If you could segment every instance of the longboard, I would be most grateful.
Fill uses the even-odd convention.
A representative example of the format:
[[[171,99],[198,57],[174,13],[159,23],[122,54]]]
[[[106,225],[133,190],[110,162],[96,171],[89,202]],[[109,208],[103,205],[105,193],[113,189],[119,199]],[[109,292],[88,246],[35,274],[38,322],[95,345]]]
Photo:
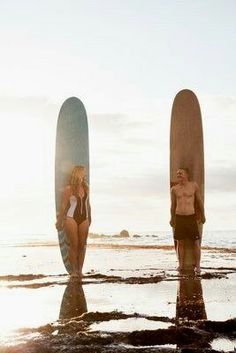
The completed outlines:
[[[185,167],[189,169],[190,173],[190,180],[196,181],[199,186],[202,199],[204,203],[204,159],[203,136],[202,121],[200,108],[198,100],[195,94],[191,90],[185,89],[179,92],[175,97],[172,108],[171,116],[170,139],[170,188],[177,183],[176,176],[177,170],[181,167]],[[194,265],[194,261],[193,246],[192,242],[185,241],[185,252],[184,266],[186,270],[192,270]],[[202,224],[199,224],[200,235],[202,236]],[[197,215],[199,211],[196,204],[195,212]]]
[[[59,213],[63,191],[68,182],[68,178],[72,170],[75,165],[81,165],[85,166],[88,180],[89,182],[89,147],[87,114],[83,104],[77,97],[71,97],[64,102],[60,110],[58,118],[56,136],[55,176],[55,191],[56,213],[57,215]],[[71,267],[68,256],[69,245],[69,240],[64,230],[58,232],[58,236],[60,249],[63,262],[68,273],[71,273]]]

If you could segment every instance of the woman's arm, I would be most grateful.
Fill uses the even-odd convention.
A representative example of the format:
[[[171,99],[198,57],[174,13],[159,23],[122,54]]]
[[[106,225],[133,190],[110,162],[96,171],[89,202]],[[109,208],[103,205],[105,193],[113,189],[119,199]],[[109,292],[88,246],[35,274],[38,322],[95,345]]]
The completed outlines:
[[[69,199],[71,195],[71,188],[70,186],[66,186],[66,188],[65,188],[62,196],[62,200],[59,213],[57,216],[57,221],[55,225],[56,225],[57,230],[62,230],[63,226],[64,225],[62,225],[65,214],[66,209],[69,201]]]

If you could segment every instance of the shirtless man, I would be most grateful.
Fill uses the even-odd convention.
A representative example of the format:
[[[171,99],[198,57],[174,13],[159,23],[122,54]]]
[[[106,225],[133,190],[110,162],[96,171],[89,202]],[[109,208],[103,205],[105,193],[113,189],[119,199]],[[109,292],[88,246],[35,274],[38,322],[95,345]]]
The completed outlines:
[[[200,196],[199,187],[196,182],[188,180],[189,176],[188,168],[180,168],[177,172],[177,176],[178,184],[171,188],[171,217],[170,224],[174,229],[174,238],[177,242],[177,251],[179,263],[178,271],[183,270],[184,266],[184,239],[191,239],[194,245],[195,265],[196,263],[195,272],[200,274],[200,258],[201,254],[200,241],[200,236],[196,219],[195,214],[195,200],[197,201],[200,211],[200,217],[199,222],[204,224],[206,220],[204,213],[204,208],[203,203]]]

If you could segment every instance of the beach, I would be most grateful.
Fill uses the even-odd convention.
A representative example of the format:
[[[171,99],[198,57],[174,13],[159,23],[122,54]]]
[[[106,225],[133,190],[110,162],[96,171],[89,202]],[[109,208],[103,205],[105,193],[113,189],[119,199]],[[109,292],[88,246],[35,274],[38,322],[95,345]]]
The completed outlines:
[[[2,299],[0,304],[1,316],[1,353],[30,352],[149,352],[163,351],[168,352],[180,351],[185,349],[197,351],[234,351],[235,346],[236,290],[235,248],[202,246],[202,271],[200,276],[195,276],[191,273],[185,273],[180,276],[176,269],[177,263],[174,249],[171,244],[160,244],[141,240],[131,243],[130,239],[117,239],[113,241],[102,238],[96,241],[92,238],[88,243],[83,282],[70,280],[64,269],[57,243],[25,244],[1,247],[1,259],[0,290]]]
[[[236,1],[191,0],[155,0],[45,1],[0,1],[1,54],[0,107],[1,213],[0,238],[0,353],[203,353],[236,352],[236,157],[236,93],[235,89],[236,35],[235,17]],[[68,256],[69,239],[74,248]],[[179,262],[174,246],[179,245]],[[201,244],[201,261],[199,266],[199,248]],[[85,262],[82,266],[85,245],[86,249]]]

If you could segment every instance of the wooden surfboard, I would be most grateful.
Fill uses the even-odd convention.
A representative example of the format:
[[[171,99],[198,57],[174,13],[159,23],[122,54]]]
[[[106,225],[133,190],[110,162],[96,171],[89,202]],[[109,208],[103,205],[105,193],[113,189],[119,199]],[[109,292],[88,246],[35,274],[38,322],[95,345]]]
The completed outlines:
[[[77,97],[71,97],[64,102],[60,110],[57,124],[56,139],[55,175],[55,190],[56,214],[58,214],[60,209],[61,201],[64,188],[68,183],[68,178],[72,170],[75,165],[81,165],[85,166],[87,175],[88,183],[89,181],[89,154],[88,131],[87,115],[83,104]],[[63,229],[62,231],[58,231],[58,237],[62,258],[66,269],[70,274],[71,270],[71,266],[68,257],[69,241]]]
[[[185,89],[179,92],[176,96],[173,103],[171,116],[170,139],[170,185],[171,187],[177,183],[176,177],[176,173],[179,168],[182,167],[188,168],[190,172],[190,180],[196,181],[199,186],[202,199],[204,203],[204,159],[203,136],[201,113],[198,100],[195,94],[191,90]],[[192,269],[194,265],[194,261],[193,246],[192,242],[185,241],[185,269]],[[202,237],[202,224],[199,224],[199,230]],[[195,208],[196,215],[200,211]]]

